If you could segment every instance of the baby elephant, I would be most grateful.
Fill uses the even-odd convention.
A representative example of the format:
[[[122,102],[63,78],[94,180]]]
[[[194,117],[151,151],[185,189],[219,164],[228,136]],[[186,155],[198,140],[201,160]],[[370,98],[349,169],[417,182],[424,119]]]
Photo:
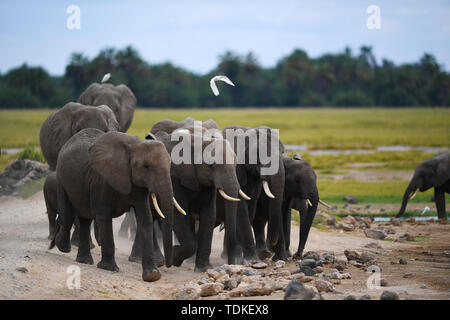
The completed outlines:
[[[137,237],[133,250],[141,253],[143,271],[142,276],[144,281],[155,281],[162,277],[153,260],[153,221],[148,200],[151,198],[157,212],[164,218],[162,224],[164,249],[166,266],[170,267],[172,263],[172,234],[174,201],[170,173],[171,159],[164,145],[158,141],[140,141],[137,137],[118,132],[105,133],[97,129],[89,128],[81,131],[68,140],[60,152],[56,169],[58,205],[59,214],[56,235],[49,248],[56,245],[61,252],[70,252],[70,229],[76,216],[80,221],[80,244],[76,261],[89,264],[94,264],[89,247],[89,225],[94,218],[99,226],[102,258],[97,267],[112,271],[119,271],[114,258],[115,249],[113,236],[112,219],[134,208],[137,220]]]

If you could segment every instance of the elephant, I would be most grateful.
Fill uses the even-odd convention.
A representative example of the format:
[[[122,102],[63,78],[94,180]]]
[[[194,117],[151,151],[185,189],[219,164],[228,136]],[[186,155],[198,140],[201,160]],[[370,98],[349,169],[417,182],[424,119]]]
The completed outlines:
[[[272,136],[272,131],[267,127],[252,128],[240,126],[228,126],[223,131],[223,135],[227,140],[232,141],[234,150],[238,155],[238,162],[236,170],[239,183],[248,201],[242,201],[238,203],[237,228],[238,241],[244,258],[249,261],[271,257],[273,255],[267,250],[264,232],[264,227],[267,221],[266,217],[261,216],[257,210],[257,205],[259,197],[268,197],[267,202],[267,208],[269,213],[268,220],[268,227],[267,240],[271,246],[275,245],[278,241],[279,229],[281,222],[282,206],[284,187],[284,169],[281,156],[284,150],[284,146],[276,136]],[[275,156],[275,161],[270,165],[276,165],[278,169],[272,174],[265,174],[263,169],[267,169],[267,164],[263,164],[260,155],[260,147],[263,146],[261,138],[264,131],[268,135],[267,143],[274,141],[277,149],[272,150],[271,146],[267,145],[265,150],[270,150],[269,154]],[[239,149],[239,139],[243,145],[244,154],[240,154]],[[251,133],[255,133],[255,139],[250,139]],[[257,160],[251,163],[250,159],[255,156]]]
[[[78,102],[83,104],[95,106],[106,105],[113,111],[119,124],[119,132],[126,132],[130,126],[132,122],[137,100],[133,93],[126,85],[122,84],[116,86],[106,83],[105,84],[93,83],[82,93],[78,99]]]
[[[69,102],[64,106],[50,115],[44,122],[41,127],[40,134],[40,144],[43,155],[49,166],[50,170],[54,171],[56,167],[59,152],[68,139],[75,134],[85,128],[95,128],[105,132],[112,131],[118,131],[119,125],[113,112],[107,106],[103,105],[96,107],[73,102]]]
[[[51,171],[47,176],[44,184],[43,191],[49,223],[49,234],[48,239],[53,241],[56,231],[56,220],[58,211],[57,192],[57,180],[55,171]],[[74,221],[75,228],[72,234],[71,244],[78,246],[79,244],[79,221],[76,217]],[[98,228],[96,226],[94,229],[98,244],[99,242]],[[92,241],[92,240],[89,234],[90,246],[92,250],[95,246]]]
[[[225,214],[226,220],[225,229],[228,246],[228,264],[235,264],[234,250],[236,245],[236,213],[237,207],[236,202],[241,200],[237,198],[240,188],[236,174],[235,155],[228,142],[222,138],[213,138],[203,139],[202,134],[193,134],[185,129],[178,129],[169,134],[164,131],[148,134],[146,139],[155,139],[163,142],[167,150],[172,156],[171,176],[174,193],[181,207],[186,209],[187,216],[176,215],[174,219],[174,232],[180,244],[174,247],[173,265],[179,266],[188,258],[196,253],[195,264],[195,272],[203,272],[212,266],[209,261],[210,257],[213,233],[216,220],[216,198],[217,192],[227,200],[225,206]],[[189,154],[186,161],[179,163],[174,163],[174,155],[180,143],[177,137],[181,137],[190,142]],[[217,161],[209,155],[205,155],[205,149],[216,150],[222,148],[224,156],[228,157],[228,161]],[[204,157],[200,163],[195,163],[195,139],[200,139],[201,149]],[[198,220],[198,231],[195,233],[195,224]],[[201,128],[196,130],[201,132]]]
[[[396,217],[401,217],[405,211],[408,200],[413,198],[418,191],[423,192],[434,186],[434,199],[436,206],[439,219],[446,219],[447,217],[445,206],[445,193],[450,193],[450,152],[440,153],[431,158],[420,163],[416,168],[413,176],[405,191],[400,209]]]
[[[70,252],[70,229],[75,217],[80,217],[80,242],[76,262],[94,264],[89,248],[88,235],[90,223],[94,218],[99,227],[102,257],[97,267],[115,272],[119,271],[114,255],[115,250],[112,226],[112,219],[134,208],[137,220],[137,238],[133,246],[133,251],[142,253],[142,277],[144,281],[155,281],[161,278],[161,273],[155,265],[153,257],[153,221],[149,204],[150,196],[159,215],[163,217],[163,237],[166,267],[172,266],[172,246],[173,206],[175,201],[170,177],[170,156],[162,143],[158,141],[140,141],[137,137],[119,132],[103,132],[97,129],[89,128],[81,131],[69,139],[60,151],[58,164],[56,168],[58,207],[59,212],[56,236],[50,244],[50,249],[56,245],[61,252]],[[161,203],[161,210],[157,201]]]
[[[287,260],[291,255],[289,250],[290,244],[291,218],[291,208],[296,210],[300,213],[299,242],[297,251],[294,255],[294,258],[298,259],[302,257],[306,242],[308,238],[309,232],[319,204],[329,207],[326,203],[319,199],[319,194],[316,181],[317,179],[315,172],[309,163],[305,161],[296,153],[292,158],[283,153],[283,162],[285,170],[285,179],[282,218],[282,224],[280,230],[280,234],[277,245],[272,248],[274,252],[273,260]],[[267,216],[267,198],[262,198],[258,203],[258,212],[265,213],[262,215]]]

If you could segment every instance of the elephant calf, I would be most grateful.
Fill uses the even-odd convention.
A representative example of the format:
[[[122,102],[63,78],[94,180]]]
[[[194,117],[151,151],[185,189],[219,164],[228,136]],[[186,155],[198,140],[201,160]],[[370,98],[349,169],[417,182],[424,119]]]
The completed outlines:
[[[431,158],[420,163],[415,170],[413,177],[406,189],[404,194],[401,207],[396,217],[401,217],[403,214],[406,208],[408,200],[412,199],[418,191],[423,192],[433,187],[434,187],[434,197],[439,219],[445,219],[447,218],[445,206],[445,193],[450,193],[450,152],[438,154]]]
[[[61,252],[70,252],[70,229],[76,216],[80,219],[80,244],[76,260],[81,263],[93,264],[93,259],[90,252],[88,236],[90,223],[94,218],[99,226],[102,258],[97,267],[112,271],[119,271],[114,255],[115,250],[112,225],[112,219],[121,215],[133,207],[137,218],[137,238],[133,247],[133,251],[141,253],[143,270],[142,277],[144,281],[157,281],[161,275],[153,260],[153,221],[148,200],[151,198],[159,214],[164,217],[163,224],[163,239],[166,267],[172,266],[172,243],[173,209],[174,201],[170,173],[171,159],[163,144],[157,141],[140,141],[137,137],[118,132],[105,133],[97,129],[90,128],[81,131],[68,140],[61,150],[56,168],[59,215],[55,239],[50,243],[50,248],[57,246]]]

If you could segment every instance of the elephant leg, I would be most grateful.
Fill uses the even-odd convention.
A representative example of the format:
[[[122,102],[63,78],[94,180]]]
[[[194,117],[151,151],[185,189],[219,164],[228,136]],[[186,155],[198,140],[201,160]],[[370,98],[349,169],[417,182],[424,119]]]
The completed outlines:
[[[447,218],[445,204],[445,192],[443,188],[442,187],[438,187],[434,189],[434,198],[436,205],[438,216],[439,219],[443,219],[446,220]]]
[[[173,266],[181,266],[184,260],[190,257],[194,254],[196,250],[195,239],[195,221],[188,216],[177,215],[174,219],[174,231],[177,238],[180,244],[174,246],[173,255]]]
[[[97,265],[97,267],[103,269],[111,271],[118,272],[119,269],[115,261],[115,248],[113,235],[112,220],[111,218],[98,218],[97,221],[99,226],[99,230],[101,235],[101,261]]]
[[[48,210],[47,212],[49,223],[49,234],[48,238],[49,240],[53,240],[55,236],[56,230],[56,213],[51,210]]]
[[[94,261],[90,252],[90,229],[91,221],[92,220],[80,217],[79,220],[79,244],[78,253],[76,259],[77,262],[88,264],[93,264]]]
[[[80,222],[78,217],[75,217],[74,222],[74,229],[72,233],[71,242],[71,244],[75,246],[79,246],[80,236]]]
[[[256,250],[258,257],[262,260],[270,258],[272,254],[268,249],[266,244],[265,235],[265,231],[264,231],[266,223],[266,220],[261,217],[255,217],[255,218],[252,225],[255,236],[256,244]]]
[[[275,245],[273,249],[275,253],[272,259],[273,261],[282,260],[286,261],[289,256],[290,256],[289,251],[285,248],[289,248],[289,244],[288,240],[290,236],[290,214],[288,215],[289,208],[284,208],[282,219],[282,224],[280,225],[280,229],[278,241],[276,245]]]
[[[130,224],[130,218],[131,212],[127,212],[126,211],[125,216],[121,224],[118,234],[119,237],[124,238],[128,238],[128,231]]]
[[[99,230],[98,224],[95,219],[94,222],[94,235],[98,245],[101,246],[101,240]]]
[[[161,279],[161,274],[154,262],[153,252],[154,248],[154,241],[153,218],[150,212],[150,207],[148,201],[148,197],[145,197],[143,202],[137,203],[135,207],[135,213],[137,224],[136,237],[142,248],[141,252],[142,258],[142,270],[143,268],[142,277],[144,281],[152,282]]]
[[[164,255],[163,255],[159,246],[157,234],[157,232],[161,230],[158,223],[154,223],[153,238],[153,254],[156,265],[159,267],[163,266],[165,264],[165,260]]]
[[[302,257],[303,253],[310,230],[312,223],[314,219],[317,208],[317,200],[315,203],[313,200],[313,207],[308,207],[306,214],[301,214],[300,234],[299,239],[299,246],[296,255],[298,257]],[[307,217],[302,218],[303,215]]]
[[[129,223],[130,235],[130,239],[136,238],[135,237],[137,230],[137,224],[135,211],[132,207],[129,213]]]
[[[283,222],[283,228],[282,232],[284,235],[284,240],[286,253],[290,258],[292,255],[290,251],[290,247],[291,227],[291,209],[290,207],[284,211]]]
[[[248,261],[254,261],[258,260],[256,253],[256,248],[255,241],[253,236],[253,232],[249,216],[248,208],[246,203],[239,203],[238,207],[237,222],[236,226],[238,242],[242,251],[244,258]]]
[[[197,251],[195,267],[195,272],[204,272],[212,266],[209,261],[211,250],[213,234],[216,218],[216,195],[215,190],[208,197],[206,203],[202,206],[200,214],[199,223],[199,228],[197,236]]]
[[[136,232],[135,237],[133,243],[132,250],[130,256],[128,257],[128,261],[133,262],[141,263],[142,261],[142,244],[139,238],[138,232],[137,234]]]
[[[70,233],[75,217],[72,206],[64,190],[59,183],[57,187],[58,210],[59,214],[57,219],[55,236],[50,245],[51,249],[56,243],[56,245],[60,251],[65,253],[70,252],[71,248],[70,237]]]

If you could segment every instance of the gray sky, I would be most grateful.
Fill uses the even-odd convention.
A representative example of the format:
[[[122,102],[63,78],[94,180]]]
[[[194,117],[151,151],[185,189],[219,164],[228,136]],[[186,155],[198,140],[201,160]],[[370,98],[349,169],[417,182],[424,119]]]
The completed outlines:
[[[397,63],[414,62],[425,52],[434,54],[439,62],[444,64],[446,70],[450,70],[450,1],[431,0],[427,1],[383,1],[379,0],[363,1],[320,1],[277,1],[253,0],[242,1],[226,0],[192,1],[86,0],[54,1],[0,0],[0,73],[5,72],[24,63],[34,66],[41,65],[53,75],[62,75],[71,53],[75,51],[82,52],[91,58],[105,47],[124,48],[127,44],[135,47],[147,62],[156,63],[168,61],[194,72],[207,72],[217,64],[218,56],[226,50],[232,50],[239,54],[254,52],[263,66],[273,66],[282,57],[290,53],[296,48],[304,49],[310,56],[316,57],[325,53],[340,53],[347,45],[357,54],[361,45],[372,45],[378,61],[385,57]],[[72,4],[81,7],[81,30],[70,30],[65,26],[69,16],[66,12],[67,7]],[[381,30],[370,30],[365,26],[369,15],[365,12],[369,5],[378,5],[381,10]]]

